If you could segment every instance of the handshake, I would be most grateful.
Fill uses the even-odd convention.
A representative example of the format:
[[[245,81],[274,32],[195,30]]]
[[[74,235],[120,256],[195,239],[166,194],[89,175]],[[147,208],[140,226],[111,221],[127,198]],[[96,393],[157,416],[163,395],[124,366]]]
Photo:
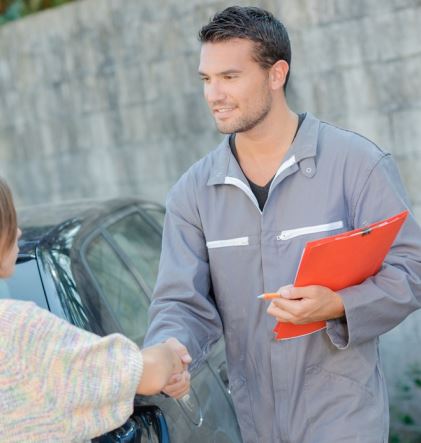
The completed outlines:
[[[174,398],[178,399],[189,393],[190,387],[190,374],[187,369],[192,360],[185,346],[181,344],[176,338],[170,338],[164,343],[144,348],[141,351],[143,358],[143,373],[137,388],[137,394],[148,395],[153,395],[162,391],[166,394]]]

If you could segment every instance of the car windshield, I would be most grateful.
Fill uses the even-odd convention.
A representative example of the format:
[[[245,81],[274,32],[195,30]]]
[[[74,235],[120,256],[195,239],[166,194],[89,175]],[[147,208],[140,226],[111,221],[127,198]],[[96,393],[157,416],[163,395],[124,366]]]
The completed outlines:
[[[82,288],[83,284],[73,270],[73,261],[78,259],[74,252],[74,243],[81,228],[81,223],[76,221],[67,224],[60,229],[53,238],[39,248],[38,253],[40,271],[46,291],[49,296],[50,303],[59,303],[61,308],[64,312],[66,318],[75,325],[94,332],[101,333],[101,328],[99,328],[95,313],[91,308],[91,303],[83,297],[83,292]],[[51,287],[55,288],[54,294],[51,293]]]

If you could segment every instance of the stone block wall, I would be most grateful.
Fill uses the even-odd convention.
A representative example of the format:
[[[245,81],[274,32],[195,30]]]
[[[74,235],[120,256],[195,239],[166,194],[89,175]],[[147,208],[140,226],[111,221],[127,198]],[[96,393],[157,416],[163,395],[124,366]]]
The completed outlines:
[[[18,203],[22,205],[90,197],[103,197],[132,194],[162,202],[169,187],[188,166],[214,146],[217,135],[208,118],[206,107],[200,99],[200,84],[196,76],[197,45],[191,11],[196,6],[183,7],[173,0],[159,5],[136,0],[121,2],[105,0],[85,0],[43,13],[0,28],[0,172],[12,184]]]
[[[215,146],[220,139],[202,97],[202,87],[197,77],[199,46],[196,36],[198,30],[214,13],[230,4],[226,1],[162,0],[153,3],[142,0],[83,0],[0,27],[0,172],[12,184],[19,205],[92,197],[136,195],[163,202],[169,188],[187,167]],[[414,0],[390,0],[379,2],[372,0],[268,0],[246,2],[241,0],[237,3],[259,5],[272,11],[284,21],[290,31],[293,49],[292,75],[288,95],[293,108],[298,111],[309,110],[324,119],[361,132],[394,154],[397,159],[417,214],[421,220],[421,158],[421,38],[417,27],[421,20],[421,2]]]

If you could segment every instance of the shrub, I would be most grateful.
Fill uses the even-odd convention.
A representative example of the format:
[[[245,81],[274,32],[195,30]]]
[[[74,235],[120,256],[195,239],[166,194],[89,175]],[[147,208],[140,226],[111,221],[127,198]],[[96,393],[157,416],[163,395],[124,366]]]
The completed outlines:
[[[42,10],[55,7],[75,0],[0,0],[0,25],[10,21],[16,20],[25,16],[29,14],[35,13]]]

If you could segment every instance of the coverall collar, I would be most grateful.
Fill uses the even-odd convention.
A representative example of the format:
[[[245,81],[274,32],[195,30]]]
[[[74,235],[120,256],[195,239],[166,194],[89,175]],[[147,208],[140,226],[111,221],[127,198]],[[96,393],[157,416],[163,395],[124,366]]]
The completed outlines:
[[[311,114],[307,112],[305,118],[293,142],[285,155],[284,160],[276,175],[275,179],[284,171],[298,164],[301,171],[306,177],[310,178],[314,176],[316,172],[316,165],[315,158],[317,154],[317,145],[320,121]],[[248,183],[242,171],[234,157],[231,151],[229,143],[229,135],[226,135],[215,151],[215,160],[207,185],[211,185],[224,184],[226,177],[232,177]]]

